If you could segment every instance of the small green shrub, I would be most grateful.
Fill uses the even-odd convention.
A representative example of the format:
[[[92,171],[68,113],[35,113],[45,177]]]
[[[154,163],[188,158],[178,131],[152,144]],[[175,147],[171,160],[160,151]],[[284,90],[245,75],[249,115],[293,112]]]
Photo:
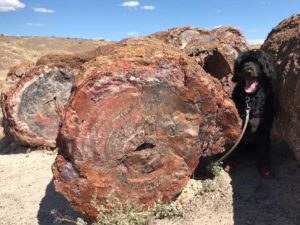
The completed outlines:
[[[151,218],[159,219],[175,217],[179,216],[183,216],[183,212],[178,209],[175,202],[168,204],[163,204],[161,200],[159,200],[145,212],[140,212],[137,207],[135,203],[129,201],[125,207],[123,207],[120,201],[113,192],[107,200],[106,207],[102,205],[97,204],[96,197],[93,198],[92,203],[93,207],[97,210],[97,216],[96,220],[91,225],[147,225]],[[50,211],[55,218],[55,223],[59,223],[66,222],[72,223],[76,225],[87,225],[87,223],[81,218],[74,219],[68,216],[64,216],[57,212],[57,210]]]
[[[150,218],[147,212],[139,212],[136,206],[133,202],[128,202],[126,207],[123,207],[119,199],[112,193],[107,200],[107,207],[102,206],[104,205],[99,205],[96,203],[96,199],[94,198],[92,202],[93,207],[95,207],[97,211],[97,217],[93,225],[143,225],[148,224]]]
[[[161,200],[159,199],[149,210],[151,214],[154,218],[159,219],[175,217],[181,217],[183,216],[183,212],[177,208],[177,206],[175,202],[171,202],[170,204],[163,204]]]
[[[214,180],[206,179],[208,180],[204,180],[202,183],[202,187],[198,190],[196,194],[200,194],[201,195],[207,193],[213,192],[217,190],[216,184],[215,184]]]
[[[212,164],[210,168],[210,172],[215,176],[219,176],[221,172],[223,169],[222,164],[220,164],[214,163],[216,164]]]

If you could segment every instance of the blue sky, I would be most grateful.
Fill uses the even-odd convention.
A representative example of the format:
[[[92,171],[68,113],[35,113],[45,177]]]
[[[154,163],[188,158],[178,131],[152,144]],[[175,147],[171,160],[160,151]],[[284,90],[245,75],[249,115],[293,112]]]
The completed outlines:
[[[252,42],[256,40],[263,40],[275,25],[292,14],[300,11],[300,0],[254,0],[250,1],[236,0],[123,0],[0,0],[0,33],[25,36],[31,35],[42,36],[97,38],[101,37],[113,40],[118,40],[132,36],[145,35],[158,31],[178,26],[187,25],[211,29],[217,26],[224,25],[232,25],[240,28],[248,40]]]

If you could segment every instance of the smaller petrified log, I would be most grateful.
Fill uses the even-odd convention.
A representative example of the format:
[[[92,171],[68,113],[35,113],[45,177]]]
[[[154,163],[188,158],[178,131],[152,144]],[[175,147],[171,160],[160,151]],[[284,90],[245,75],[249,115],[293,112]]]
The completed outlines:
[[[36,64],[25,64],[12,68],[7,77],[8,85],[2,91],[2,97],[3,125],[5,134],[21,144],[31,146],[43,146],[52,148],[56,146],[56,140],[61,119],[61,113],[70,96],[71,91],[75,77],[82,68],[83,64],[97,57],[98,54],[101,54],[101,46],[98,49],[80,54],[51,54],[41,57]]]
[[[277,25],[269,34],[261,48],[265,51],[268,52],[274,56],[276,71],[278,76],[277,83],[275,86],[275,93],[278,100],[277,112],[273,126],[273,130],[272,134],[273,138],[279,140],[287,142],[289,146],[294,152],[297,159],[300,160],[300,115],[300,110],[299,106],[300,98],[300,40],[300,14],[294,14]]]
[[[235,27],[229,26],[221,26],[212,30],[211,31],[212,35],[216,37],[221,43],[229,45],[237,51],[238,53],[243,52],[249,50],[247,43],[245,38],[239,29]]]
[[[210,31],[205,29],[197,28],[187,26],[185,27],[180,27],[171,29],[167,31],[159,32],[151,35],[169,44],[176,46],[190,56],[195,58],[200,66],[204,67],[204,70],[221,81],[224,89],[230,96],[235,85],[231,80],[233,75],[234,61],[241,52],[248,50],[248,47],[245,38],[237,28],[229,26],[223,26]]]
[[[22,74],[22,78],[14,85],[2,93],[1,100],[3,115],[3,125],[5,134],[24,145],[54,147],[56,146],[56,139],[60,122],[60,111],[68,101],[75,76],[79,72],[69,67],[58,67],[53,64],[43,66],[35,66],[27,68]]]
[[[27,62],[16,66],[12,67],[8,73],[4,81],[1,82],[1,92],[7,92],[11,87],[15,86],[20,79],[24,76],[27,71],[31,69],[34,65],[33,63]],[[0,123],[2,126],[3,120],[3,113],[1,109],[0,111]],[[0,131],[2,135],[3,133],[3,127],[1,126]],[[1,97],[0,100],[1,102]]]
[[[83,65],[86,71],[76,78],[76,86],[66,110],[65,117],[59,136],[59,154],[52,168],[56,190],[62,193],[78,211],[95,219],[96,211],[91,203],[92,196],[96,195],[98,203],[105,205],[108,197],[113,190],[124,206],[129,199],[135,201],[141,209],[145,209],[161,197],[167,203],[174,199],[182,190],[194,170],[197,166],[200,155],[212,155],[222,152],[237,139],[240,133],[238,114],[234,105],[222,88],[218,80],[209,75],[191,58],[187,56],[177,49],[154,38],[128,40],[106,47],[97,58]]]

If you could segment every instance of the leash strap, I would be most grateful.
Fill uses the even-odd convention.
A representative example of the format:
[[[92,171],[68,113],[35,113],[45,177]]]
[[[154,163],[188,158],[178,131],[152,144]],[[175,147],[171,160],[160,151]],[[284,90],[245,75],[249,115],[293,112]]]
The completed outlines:
[[[212,164],[217,165],[218,165],[231,155],[231,154],[236,148],[240,142],[245,133],[249,120],[250,116],[250,112],[251,108],[249,104],[250,100],[250,99],[247,95],[246,100],[246,117],[243,129],[241,134],[236,142],[222,157]]]

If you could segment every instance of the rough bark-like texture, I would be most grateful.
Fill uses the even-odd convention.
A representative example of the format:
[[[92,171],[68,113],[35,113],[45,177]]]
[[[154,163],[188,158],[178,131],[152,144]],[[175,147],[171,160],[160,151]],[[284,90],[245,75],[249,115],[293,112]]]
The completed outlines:
[[[151,35],[167,43],[175,46],[181,49],[190,56],[195,58],[199,65],[203,67],[205,71],[220,80],[225,91],[230,95],[231,95],[235,84],[231,81],[233,73],[234,61],[241,52],[248,50],[248,47],[245,39],[241,32],[236,28],[229,26],[223,26],[210,31],[208,30],[187,26],[185,27],[174,28],[167,31],[159,32]]]
[[[68,102],[75,77],[81,70],[83,64],[97,57],[99,49],[79,54],[60,54],[62,53],[50,54],[42,57],[34,64],[26,63],[11,69],[6,78],[6,86],[2,90],[2,107],[4,116],[3,125],[5,133],[8,136],[24,145],[35,146],[43,146],[52,148],[56,146],[56,140],[61,119],[61,114],[66,103]]]
[[[235,27],[229,26],[222,26],[211,30],[212,35],[216,36],[222,43],[227,44],[231,46],[239,53],[242,52],[249,50],[249,46],[247,45],[245,37],[243,35],[239,29]]]
[[[273,127],[273,138],[276,139],[286,141],[294,152],[297,159],[300,160],[300,115],[300,110],[299,106],[300,98],[300,23],[300,14],[294,14],[294,15],[283,21],[271,31],[263,45],[262,49],[270,53],[274,56],[278,78],[275,92],[278,100],[277,115]]]
[[[11,68],[6,76],[5,80],[1,84],[2,89],[1,90],[2,92],[6,92],[7,91],[18,83],[18,82],[29,70],[35,66],[35,64],[33,63],[27,62],[19,65],[15,66]]]
[[[15,70],[15,79],[19,79],[18,74],[19,70],[24,72],[20,72],[21,79],[2,93],[1,100],[3,115],[3,125],[5,134],[24,145],[35,146],[56,147],[56,139],[61,119],[61,112],[64,106],[68,101],[75,76],[78,72],[78,70],[71,69],[70,67],[60,67],[54,64],[49,64],[47,65],[25,67],[24,69],[20,68]]]
[[[154,38],[127,40],[102,48],[101,53],[97,58],[83,65],[86,72],[76,78],[76,88],[66,109],[65,116],[58,140],[59,154],[53,166],[55,189],[60,192],[71,202],[75,209],[92,218],[96,217],[96,212],[90,202],[94,194],[98,202],[105,205],[110,193],[114,192],[124,205],[129,199],[135,201],[143,210],[162,196],[163,202],[169,202],[177,196],[186,184],[190,176],[198,164],[199,157],[223,152],[225,147],[232,145],[240,133],[238,114],[233,103],[224,91],[218,80],[208,75],[193,59],[188,57],[175,48]]]

